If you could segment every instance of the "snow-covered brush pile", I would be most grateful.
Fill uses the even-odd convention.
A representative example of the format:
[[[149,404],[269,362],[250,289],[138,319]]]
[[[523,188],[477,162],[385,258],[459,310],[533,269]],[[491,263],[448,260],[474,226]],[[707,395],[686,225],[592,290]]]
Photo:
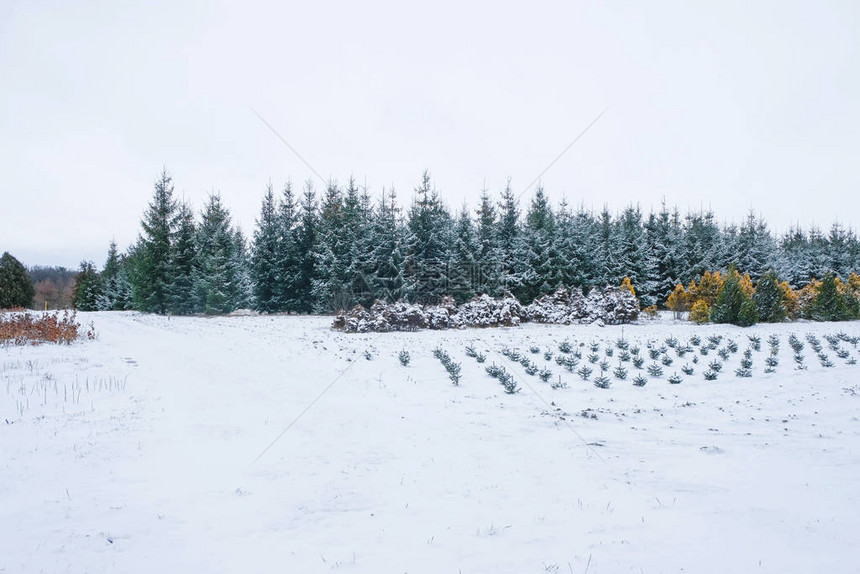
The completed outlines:
[[[468,302],[458,306],[451,297],[445,297],[439,305],[429,305],[423,306],[400,301],[393,303],[387,303],[379,300],[368,310],[358,304],[348,312],[340,314],[334,319],[333,328],[352,333],[400,331],[411,331],[423,329],[443,329],[473,327],[515,326],[520,324],[526,314],[525,308],[512,296],[508,295],[502,298],[494,299],[485,294]]]
[[[526,307],[527,320],[538,323],[561,324],[590,324],[598,321],[607,324],[620,324],[632,322],[639,317],[639,302],[630,291],[611,286],[602,289],[592,289],[586,297],[580,289],[568,290],[560,289],[553,294],[543,296]]]
[[[451,297],[445,297],[439,305],[423,306],[402,302],[388,303],[377,300],[369,310],[359,305],[335,318],[332,327],[350,333],[403,331],[480,327],[517,326],[523,322],[562,324],[601,322],[607,324],[627,323],[636,319],[639,313],[639,305],[634,295],[626,290],[610,287],[603,289],[594,289],[585,297],[579,289],[569,292],[562,288],[554,294],[545,296],[524,307],[510,293],[496,300],[484,294],[458,306]]]

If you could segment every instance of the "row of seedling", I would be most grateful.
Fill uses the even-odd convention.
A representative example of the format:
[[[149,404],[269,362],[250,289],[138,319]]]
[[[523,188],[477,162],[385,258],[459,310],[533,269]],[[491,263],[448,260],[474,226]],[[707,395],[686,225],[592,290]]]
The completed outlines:
[[[514,394],[519,391],[518,387],[511,373],[510,373],[503,367],[495,364],[485,367],[485,372],[492,377],[498,380],[503,386],[507,394]]]
[[[437,347],[433,352],[434,357],[438,359],[443,365],[447,371],[450,379],[454,385],[459,385],[461,378],[461,364],[453,361],[447,352],[440,347]]]
[[[486,360],[486,355],[478,351],[471,345],[467,345],[465,351],[467,356],[475,359],[479,363],[484,363]]]

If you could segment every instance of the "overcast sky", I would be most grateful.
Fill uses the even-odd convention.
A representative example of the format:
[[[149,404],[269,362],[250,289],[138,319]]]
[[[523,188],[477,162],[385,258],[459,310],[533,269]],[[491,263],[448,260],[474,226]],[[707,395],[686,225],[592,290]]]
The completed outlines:
[[[102,264],[112,237],[124,248],[134,241],[156,177],[164,165],[174,176],[177,192],[200,209],[208,193],[216,190],[249,235],[267,182],[300,184],[316,175],[253,114],[255,109],[324,177],[343,182],[352,174],[375,194],[393,184],[405,204],[426,167],[449,207],[474,206],[483,185],[496,194],[511,176],[514,189],[522,190],[605,108],[603,117],[541,179],[550,198],[615,211],[634,201],[648,211],[664,198],[684,211],[710,206],[721,220],[739,220],[751,208],[764,215],[772,228],[781,231],[794,222],[828,227],[834,220],[860,228],[860,2],[841,2],[629,2],[473,3],[435,1],[411,7],[404,2],[214,3],[0,1],[0,246],[28,264],[76,265],[84,258]]]

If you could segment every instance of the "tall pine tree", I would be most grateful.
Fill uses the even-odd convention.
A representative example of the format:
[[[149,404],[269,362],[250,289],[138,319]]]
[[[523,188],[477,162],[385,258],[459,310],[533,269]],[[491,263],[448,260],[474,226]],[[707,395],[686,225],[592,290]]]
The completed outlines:
[[[174,238],[177,203],[173,196],[173,180],[165,169],[156,181],[153,197],[141,223],[142,232],[135,250],[134,265],[131,276],[133,297],[135,306],[138,310],[163,314],[168,311],[168,289],[171,282],[171,270],[170,265],[172,244]]]

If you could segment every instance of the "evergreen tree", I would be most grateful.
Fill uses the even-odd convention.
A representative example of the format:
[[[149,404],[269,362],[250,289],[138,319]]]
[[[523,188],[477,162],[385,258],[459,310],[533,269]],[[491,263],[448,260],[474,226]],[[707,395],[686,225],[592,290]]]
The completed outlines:
[[[97,301],[97,307],[99,311],[125,310],[131,308],[131,289],[125,263],[118,253],[116,242],[112,240],[109,246],[108,256],[101,275],[102,283],[102,291]]]
[[[813,320],[820,321],[837,321],[848,320],[856,318],[856,300],[853,305],[844,294],[839,292],[836,276],[832,273],[827,273],[821,283],[818,293],[811,306],[810,315]]]
[[[298,241],[298,207],[292,191],[292,185],[288,182],[284,188],[278,209],[277,272],[277,309],[288,312],[298,312],[302,304],[302,297],[299,290],[302,276],[302,261]]]
[[[771,270],[764,274],[757,284],[753,298],[760,322],[781,322],[785,320],[786,316],[786,311],[783,299],[783,294],[780,288],[778,279],[775,273]]]
[[[686,284],[702,275],[707,271],[723,268],[724,257],[721,247],[722,240],[719,228],[716,223],[712,212],[691,213],[687,216],[684,228],[682,282]]]
[[[404,272],[405,255],[404,250],[404,231],[400,221],[400,213],[396,200],[396,191],[392,188],[388,194],[383,190],[376,216],[372,221],[370,231],[371,245],[370,270],[368,280],[369,294],[365,296],[362,304],[366,306],[376,299],[392,302],[399,300],[404,296],[405,277]]]
[[[828,266],[828,271],[834,273],[837,277],[847,278],[850,272],[855,270],[851,266],[849,247],[849,233],[837,222],[832,224],[827,240],[828,244],[827,250]]]
[[[281,252],[280,247],[281,230],[273,188],[270,182],[266,190],[253,238],[250,273],[253,284],[254,296],[256,303],[255,308],[261,312],[272,313],[282,310],[281,275]]]
[[[647,235],[642,224],[642,217],[639,208],[631,206],[625,209],[618,220],[615,227],[616,260],[619,267],[619,274],[629,278],[642,304],[649,306],[657,303],[656,293],[659,283],[656,264],[653,256],[649,250]]]
[[[736,262],[740,270],[749,274],[754,278],[760,278],[773,264],[771,255],[775,250],[775,244],[763,219],[757,218],[754,213],[750,212],[738,232],[732,260]]]
[[[780,240],[778,262],[779,275],[793,287],[799,287],[808,283],[813,276],[813,264],[811,256],[809,242],[806,235],[801,228],[793,226]]]
[[[102,284],[101,279],[93,263],[89,261],[83,261],[81,265],[75,281],[75,286],[74,305],[75,309],[82,311],[95,311],[99,310],[99,300],[102,295]]]
[[[480,205],[477,212],[477,239],[479,244],[477,264],[478,268],[476,275],[476,286],[475,291],[480,294],[487,294],[493,296],[501,295],[501,282],[502,258],[498,238],[498,232],[495,208],[485,188],[483,189],[480,200]]]
[[[194,275],[194,289],[199,309],[206,314],[218,314],[229,313],[237,308],[242,299],[240,270],[238,266],[236,253],[237,247],[235,235],[231,227],[231,219],[228,211],[223,206],[219,195],[211,194],[203,212],[200,226],[197,232],[197,262]]]
[[[741,305],[737,320],[735,324],[742,327],[746,327],[754,325],[759,319],[757,308],[755,302],[752,298],[748,297],[744,299]]]
[[[511,186],[511,182],[509,178],[498,206],[499,210],[496,239],[498,243],[499,278],[502,290],[516,292],[520,287],[520,269],[522,250],[519,223],[519,208]]]
[[[316,199],[312,181],[306,183],[301,201],[299,221],[296,232],[296,254],[298,271],[293,291],[295,295],[294,306],[295,311],[299,313],[309,313],[313,311],[314,303],[312,292],[313,283],[316,276],[316,266],[313,252],[317,241],[317,234],[318,220]]]
[[[316,273],[312,281],[312,292],[315,312],[324,313],[350,307],[349,283],[347,277],[348,259],[350,248],[346,235],[346,215],[343,196],[341,190],[334,182],[329,182],[320,207],[317,240],[312,249]]]
[[[0,259],[0,309],[6,309],[20,307],[29,307],[33,302],[35,291],[33,283],[25,268],[17,259],[5,251]]]
[[[810,230],[808,236],[808,256],[810,263],[810,275],[804,283],[805,285],[814,279],[820,279],[832,272],[831,265],[830,247],[828,241],[819,228],[813,226]]]
[[[448,291],[447,276],[451,253],[451,217],[442,203],[436,190],[432,187],[429,172],[425,170],[420,184],[415,190],[415,198],[409,213],[407,226],[408,234],[406,245],[406,274],[407,284],[405,290],[410,301],[426,304],[437,304]]]
[[[177,203],[173,196],[173,181],[165,169],[156,181],[154,195],[141,223],[142,232],[135,250],[134,265],[131,276],[133,296],[136,308],[145,312],[166,313],[168,302],[168,288],[171,282],[170,258],[174,232]]]
[[[180,315],[192,314],[198,311],[197,299],[195,297],[195,267],[197,263],[197,229],[192,208],[186,202],[179,205],[176,220],[176,229],[170,255],[170,281],[167,291],[167,309],[169,313]]]
[[[598,258],[594,256],[598,250],[597,246],[598,242],[597,224],[592,214],[581,205],[571,220],[566,242],[560,246],[564,258],[568,261],[566,285],[577,287],[581,287],[587,290],[598,284],[600,269],[598,265]]]
[[[618,236],[615,232],[615,226],[608,209],[605,205],[596,221],[594,230],[596,234],[595,243],[593,285],[601,288],[607,285],[618,285],[624,276],[617,260],[617,255],[619,251]]]
[[[681,244],[683,237],[678,210],[670,213],[664,201],[661,205],[661,210],[656,214],[650,214],[645,226],[646,241],[654,270],[655,281],[652,292],[646,294],[659,304],[663,304],[673,292],[682,275],[682,262]]]
[[[458,304],[472,299],[476,293],[476,279],[480,270],[479,262],[481,245],[478,235],[469,213],[467,206],[464,204],[455,223],[454,234],[454,241],[451,265],[448,275],[448,294],[453,295]]]
[[[250,273],[250,258],[248,252],[247,243],[244,235],[241,229],[237,227],[233,233],[233,241],[234,247],[232,255],[232,265],[235,270],[235,294],[233,302],[234,309],[245,309],[256,307],[256,303],[253,292],[253,284]]]
[[[359,188],[352,176],[348,182],[344,198],[344,234],[346,243],[345,264],[345,285],[347,297],[343,301],[344,309],[360,303],[366,306],[372,304],[374,298],[370,292],[370,284],[375,266],[373,258],[374,241],[372,225],[373,215],[372,201],[366,188]]]
[[[514,292],[521,301],[527,304],[541,295],[553,292],[563,281],[563,270],[558,267],[559,259],[556,255],[556,236],[555,218],[542,186],[538,185],[528,210],[522,234],[522,242],[523,254],[520,259],[522,269],[519,274],[519,288]]]
[[[751,318],[754,323],[754,307],[745,306],[749,298],[745,294],[741,286],[741,278],[735,267],[731,265],[727,273],[726,278],[720,290],[715,303],[710,311],[710,320],[715,323],[727,323],[745,326],[753,323],[747,323]]]

